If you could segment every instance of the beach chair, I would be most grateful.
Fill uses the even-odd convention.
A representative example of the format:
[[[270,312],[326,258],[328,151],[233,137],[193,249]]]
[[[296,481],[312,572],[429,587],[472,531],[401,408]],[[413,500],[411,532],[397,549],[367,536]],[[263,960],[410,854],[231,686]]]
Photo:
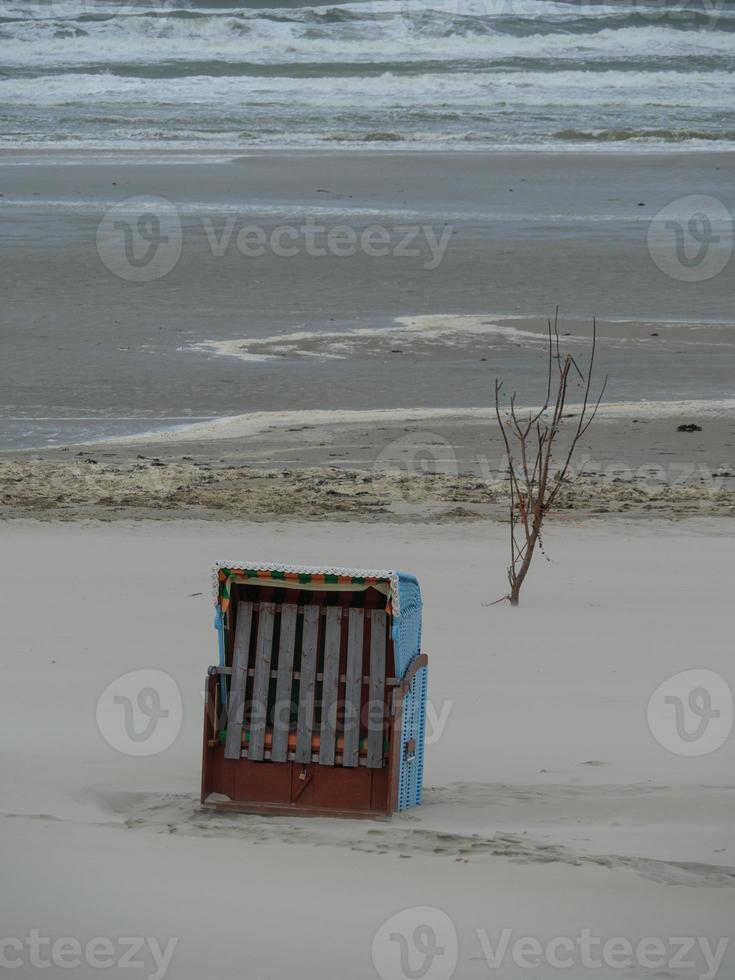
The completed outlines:
[[[383,817],[421,803],[428,659],[421,651],[421,596],[417,579],[402,572],[220,562],[214,567],[215,621],[219,642],[219,664],[209,668],[206,685],[201,798],[203,807],[275,814],[293,813],[353,817]]]

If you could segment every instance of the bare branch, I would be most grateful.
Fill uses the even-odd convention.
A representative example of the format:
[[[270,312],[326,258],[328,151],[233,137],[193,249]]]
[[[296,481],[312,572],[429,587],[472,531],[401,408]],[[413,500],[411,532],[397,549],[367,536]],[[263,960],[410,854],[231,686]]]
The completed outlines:
[[[607,386],[606,376],[593,406],[591,402],[591,389],[595,363],[597,343],[596,319],[593,319],[591,350],[586,374],[571,354],[562,354],[558,323],[558,306],[553,319],[547,320],[548,336],[547,389],[544,405],[538,410],[529,410],[527,417],[520,418],[515,391],[510,397],[506,420],[501,415],[500,401],[502,382],[495,380],[495,408],[508,460],[508,468],[511,563],[507,570],[511,593],[506,598],[514,605],[518,605],[520,591],[537,548],[549,560],[544,550],[542,533],[543,523],[564,485],[577,446],[596,416]],[[570,435],[561,467],[554,471],[556,442],[565,428],[567,397],[573,373],[584,387],[583,399],[577,421]],[[554,382],[554,363],[559,374]],[[512,440],[518,453],[513,453]]]

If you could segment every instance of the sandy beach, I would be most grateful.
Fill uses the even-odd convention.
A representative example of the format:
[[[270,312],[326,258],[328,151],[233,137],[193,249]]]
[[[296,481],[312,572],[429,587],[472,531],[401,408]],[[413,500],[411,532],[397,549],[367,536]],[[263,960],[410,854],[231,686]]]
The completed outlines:
[[[196,980],[510,980],[559,978],[725,980],[735,975],[732,598],[735,527],[735,316],[732,305],[735,117],[731,105],[733,11],[672,4],[628,8],[531,0],[500,6],[382,1],[276,5],[255,0],[13,1],[0,17],[0,622],[3,627],[0,972],[26,980],[64,976]],[[255,816],[200,807],[203,682],[218,656],[210,573],[215,560],[407,570],[419,577],[424,601],[422,648],[430,658],[423,804],[379,820]],[[595,423],[582,436],[515,610],[505,602],[509,553],[507,453],[493,403],[496,378],[523,413],[546,399],[549,323],[558,309],[559,350],[573,357],[555,467],[578,421],[595,331],[593,402],[607,379]],[[253,721],[230,757],[253,767]],[[396,757],[378,743],[376,773]],[[213,726],[210,759],[229,735]],[[416,766],[414,738],[399,747]]]
[[[550,530],[547,547],[552,563],[540,563],[529,583],[526,609],[487,605],[504,589],[505,530],[494,523],[394,528],[362,523],[242,523],[225,526],[180,522],[57,525],[17,522],[3,526],[2,601],[7,657],[1,696],[4,723],[2,857],[4,935],[25,938],[33,927],[46,939],[113,937],[115,958],[125,937],[146,937],[136,976],[184,979],[248,976],[375,977],[381,954],[380,926],[415,905],[437,907],[451,922],[441,937],[457,941],[456,977],[557,976],[543,958],[537,969],[519,968],[511,951],[516,940],[530,936],[543,945],[570,939],[574,948],[563,976],[651,977],[645,954],[623,955],[647,938],[660,975],[693,978],[727,977],[735,962],[727,943],[733,916],[732,736],[715,751],[693,758],[647,723],[647,704],[659,685],[677,673],[700,665],[733,683],[729,654],[733,521],[604,525],[584,523]],[[425,641],[431,664],[425,804],[387,823],[217,815],[197,808],[203,683],[206,667],[216,659],[209,572],[213,560],[234,555],[305,562],[317,555],[326,562],[398,565],[420,575],[425,600]],[[99,695],[119,676],[142,667],[170,675],[180,693],[172,745],[151,756],[131,757],[95,719]],[[603,942],[620,938],[617,956],[603,962],[599,943],[587,967],[578,940],[583,931]],[[35,977],[28,945],[20,953],[14,976]],[[670,965],[688,935],[694,938],[684,965]],[[73,976],[94,977],[100,972],[83,956]],[[49,944],[36,955],[50,959]]]
[[[735,452],[732,382],[735,358],[727,274],[685,283],[661,272],[648,242],[652,215],[689,188],[730,201],[732,164],[728,154],[564,154],[260,152],[212,159],[212,154],[36,153],[6,151],[0,159],[0,247],[5,273],[0,450],[3,513],[104,516],[183,511],[190,516],[357,516],[381,512],[395,518],[504,516],[504,451],[491,406],[496,376],[528,406],[543,397],[546,318],[560,305],[562,343],[582,361],[589,353],[592,315],[598,316],[598,372],[610,378],[597,425],[582,445],[568,509],[589,513],[731,514]],[[98,229],[129,200],[155,201],[165,228],[169,207],[180,226],[180,255],[152,281],[132,281],[123,255],[107,251]],[[268,246],[256,257],[241,248],[243,228],[302,230],[320,222],[321,246],[334,228],[384,229],[387,254],[307,254],[306,245],[287,256]],[[409,228],[416,232],[415,254],[397,254]],[[450,159],[455,180],[444,177]]]

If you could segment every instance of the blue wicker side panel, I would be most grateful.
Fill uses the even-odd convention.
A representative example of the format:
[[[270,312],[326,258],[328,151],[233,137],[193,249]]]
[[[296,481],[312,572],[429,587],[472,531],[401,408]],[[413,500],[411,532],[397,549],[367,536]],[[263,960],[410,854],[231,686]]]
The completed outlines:
[[[428,691],[428,667],[424,667],[418,672],[416,680],[417,688],[417,695],[420,701],[420,713],[418,727],[418,736],[416,742],[415,786],[411,805],[418,805],[422,802],[425,740],[426,710]]]
[[[414,677],[409,693],[404,697],[401,740],[401,765],[399,777],[398,811],[421,803],[422,793],[426,704],[428,680],[428,669],[422,668]],[[417,580],[412,576],[399,572],[400,616],[394,621],[393,632],[396,668],[400,676],[404,676],[408,667],[421,650],[421,615],[422,605],[420,589]],[[415,749],[411,757],[406,754],[405,747],[412,739],[415,743]]]
[[[428,677],[428,669],[424,667],[417,672],[411,685],[411,689],[403,702],[402,747],[401,767],[399,780],[398,811],[420,804],[422,799],[426,697]],[[406,755],[404,748],[412,739],[416,744],[412,755]]]
[[[409,664],[420,651],[421,643],[421,622],[422,602],[420,588],[418,582],[414,576],[399,572],[400,615],[394,622],[393,635],[396,659],[396,669],[400,677],[404,676]]]

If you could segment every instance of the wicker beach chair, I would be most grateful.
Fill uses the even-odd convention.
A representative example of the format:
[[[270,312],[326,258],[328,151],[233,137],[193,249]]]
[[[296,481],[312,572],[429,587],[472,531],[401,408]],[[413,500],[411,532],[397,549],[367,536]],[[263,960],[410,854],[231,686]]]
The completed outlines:
[[[212,808],[253,812],[382,817],[421,803],[428,659],[421,651],[421,594],[416,578],[401,572],[227,562],[215,565],[215,621],[219,642],[219,663],[207,672],[201,803]]]

